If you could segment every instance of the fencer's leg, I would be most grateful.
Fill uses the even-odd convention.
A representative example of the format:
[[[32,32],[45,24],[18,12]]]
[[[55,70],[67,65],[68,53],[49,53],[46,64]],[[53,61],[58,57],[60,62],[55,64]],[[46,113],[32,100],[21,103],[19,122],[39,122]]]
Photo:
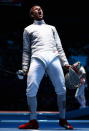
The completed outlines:
[[[55,91],[57,95],[57,101],[58,107],[60,114],[59,112],[60,118],[63,118],[64,120],[65,116],[65,113],[66,109],[65,111],[66,97],[66,92],[65,81],[63,71],[61,65],[61,64],[58,57],[56,57],[48,67],[47,70],[47,72],[55,88]]]
[[[86,107],[86,103],[85,92],[85,85],[80,85],[79,89],[78,87],[75,94],[75,97],[78,101],[81,107]]]
[[[82,107],[86,107],[86,103],[85,90],[85,85],[83,83],[81,86],[82,89],[81,98],[82,103],[81,104]]]
[[[82,99],[81,106],[82,107],[86,107],[86,101],[85,96],[81,96],[81,101]]]
[[[63,71],[58,57],[56,58],[55,58],[49,66],[47,70],[49,76],[55,88],[55,91],[57,95],[57,99],[59,114],[59,125],[65,128],[65,129],[69,129],[70,130],[71,129],[72,131],[73,127],[70,123],[69,124],[65,118],[65,114],[66,108],[65,109],[66,101],[66,92],[65,81]]]
[[[45,69],[43,64],[40,60],[36,59],[33,59],[31,63],[27,78],[27,90],[26,88],[27,101],[29,109],[30,113],[31,112],[30,116],[30,120],[38,118],[37,117],[37,113],[36,115],[37,107],[37,101],[36,97],[39,86],[40,83],[42,79],[45,72]]]
[[[65,119],[66,106],[66,95],[64,94],[58,95],[57,93],[57,101],[58,109],[60,113],[59,115],[60,119]]]
[[[37,119],[37,112],[36,114],[37,108],[37,100],[36,96],[32,97],[27,96],[27,100],[29,111],[31,112],[30,115],[30,120]]]
[[[81,104],[81,100],[80,96],[81,92],[80,94],[81,90],[81,87],[80,87],[78,88],[77,89],[75,95],[75,97],[79,103],[80,104]]]

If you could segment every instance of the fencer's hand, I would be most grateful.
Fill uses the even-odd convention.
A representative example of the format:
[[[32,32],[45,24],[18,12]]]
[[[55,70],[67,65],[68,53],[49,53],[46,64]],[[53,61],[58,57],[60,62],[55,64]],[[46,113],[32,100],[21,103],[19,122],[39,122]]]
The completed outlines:
[[[72,66],[68,64],[67,64],[63,66],[65,67],[64,68],[68,70],[70,70],[68,69],[72,67]]]
[[[26,74],[26,72],[22,70],[18,70],[16,73],[19,80],[20,78],[20,80],[24,79],[24,77]]]

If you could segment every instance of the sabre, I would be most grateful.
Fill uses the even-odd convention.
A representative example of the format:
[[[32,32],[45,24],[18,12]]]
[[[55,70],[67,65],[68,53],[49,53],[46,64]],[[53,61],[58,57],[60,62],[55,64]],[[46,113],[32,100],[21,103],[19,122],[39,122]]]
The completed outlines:
[[[0,71],[2,71],[9,74],[16,75],[16,73],[5,69],[0,65]]]
[[[0,71],[2,71],[8,74],[16,76],[17,78],[21,80],[24,79],[24,74],[22,70],[19,70],[15,72],[9,71],[11,70],[6,70],[6,69],[1,66],[3,65],[0,65]]]

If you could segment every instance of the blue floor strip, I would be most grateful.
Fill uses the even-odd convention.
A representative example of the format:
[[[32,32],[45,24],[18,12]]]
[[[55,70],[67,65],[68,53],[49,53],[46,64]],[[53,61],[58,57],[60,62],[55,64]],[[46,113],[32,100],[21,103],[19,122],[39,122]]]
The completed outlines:
[[[66,115],[67,119],[71,119],[85,116],[89,116],[89,107],[85,107],[87,108],[83,108],[71,111],[67,112]]]
[[[19,131],[18,126],[27,122],[28,122],[29,118],[29,113],[27,112],[20,112],[22,113],[18,112],[19,113],[15,112],[8,112],[4,113],[6,112],[1,112],[0,115],[0,131]],[[50,131],[64,131],[64,127],[63,129],[60,125],[59,127],[58,121],[59,122],[57,118],[58,118],[58,114],[60,113],[55,112],[45,113],[47,112],[43,113],[40,113],[39,111],[38,115],[39,115],[38,123],[39,121],[39,126],[40,126],[39,130],[28,130],[31,131],[47,131],[45,130]],[[89,131],[89,120],[72,120],[68,119],[68,123],[69,121],[72,126],[73,124],[74,130],[72,131]],[[29,131],[27,130],[23,130],[19,129],[22,131]],[[77,110],[77,112],[82,112],[79,110]],[[88,109],[85,109],[85,111],[88,111]],[[78,116],[80,115],[76,115],[76,117]],[[74,112],[76,112],[75,110]],[[85,114],[86,116],[86,113]]]

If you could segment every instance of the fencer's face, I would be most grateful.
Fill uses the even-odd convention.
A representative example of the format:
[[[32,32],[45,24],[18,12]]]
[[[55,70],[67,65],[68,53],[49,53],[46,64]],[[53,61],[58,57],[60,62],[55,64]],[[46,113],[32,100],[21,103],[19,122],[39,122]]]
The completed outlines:
[[[39,6],[33,6],[30,11],[31,15],[31,17],[35,20],[42,20],[43,18],[43,11],[41,7]]]

